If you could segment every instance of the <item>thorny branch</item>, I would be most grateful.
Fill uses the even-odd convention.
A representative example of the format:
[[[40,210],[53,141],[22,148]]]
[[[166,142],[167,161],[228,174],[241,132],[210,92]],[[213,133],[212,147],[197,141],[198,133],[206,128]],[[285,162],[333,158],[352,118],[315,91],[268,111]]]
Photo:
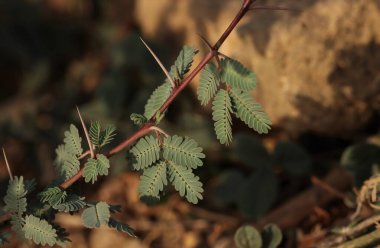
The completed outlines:
[[[236,27],[245,14],[249,11],[251,6],[256,0],[244,0],[240,9],[230,24],[222,34],[216,43],[211,47],[210,51],[206,54],[202,60],[190,74],[180,83],[175,85],[170,96],[168,98],[159,109],[152,118],[137,131],[124,141],[119,144],[109,151],[106,155],[107,157],[111,157],[118,153],[127,147],[140,138],[152,131],[151,127],[153,127],[155,123],[157,114],[163,114],[170,105],[177,97],[188,85],[201,71],[210,60],[219,55],[218,51],[224,42],[230,34]],[[82,178],[83,174],[83,168],[81,168],[74,176],[61,183],[59,187],[64,190],[69,187],[77,181]],[[91,151],[88,151],[79,158],[85,158]]]

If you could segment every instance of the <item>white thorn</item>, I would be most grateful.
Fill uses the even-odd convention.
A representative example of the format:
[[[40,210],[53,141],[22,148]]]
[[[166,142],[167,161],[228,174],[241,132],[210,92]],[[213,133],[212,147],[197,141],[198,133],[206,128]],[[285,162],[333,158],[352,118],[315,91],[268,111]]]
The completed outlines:
[[[153,126],[148,129],[152,130],[157,131],[160,133],[161,133],[166,137],[170,136],[166,133],[166,132],[159,128],[155,126]]]
[[[94,151],[93,146],[90,139],[87,128],[83,120],[79,110],[78,106],[76,106],[78,114],[79,117],[84,131],[85,133],[85,134],[88,144],[90,150],[91,158],[94,158],[95,156],[95,155]]]
[[[7,168],[10,179],[13,181],[13,178],[11,170],[9,165],[5,151],[4,147],[3,149],[2,147],[3,153],[3,154]]]
[[[173,88],[175,87],[175,85],[174,81],[171,77],[169,73],[166,69],[162,63],[156,55],[152,50],[145,42],[140,36],[140,38],[141,40],[148,50],[152,55],[163,71],[170,82]]]

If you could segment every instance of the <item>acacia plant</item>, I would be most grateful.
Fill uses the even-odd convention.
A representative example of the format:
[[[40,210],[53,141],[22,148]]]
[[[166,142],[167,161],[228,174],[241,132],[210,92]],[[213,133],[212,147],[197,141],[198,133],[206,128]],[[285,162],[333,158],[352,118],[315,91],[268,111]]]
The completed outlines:
[[[33,192],[38,197],[30,197],[36,185],[34,180],[26,180],[21,176],[13,176],[7,162],[10,178],[7,193],[3,199],[5,204],[1,218],[4,231],[0,232],[0,243],[4,243],[10,236],[10,229],[21,242],[33,242],[38,245],[55,245],[64,246],[69,242],[68,233],[54,222],[54,217],[59,211],[74,214],[80,212],[84,227],[97,228],[104,224],[135,237],[132,227],[113,218],[111,214],[120,211],[120,206],[111,205],[104,202],[89,202],[71,186],[82,179],[86,183],[94,184],[100,176],[107,176],[110,168],[110,157],[127,150],[128,158],[134,170],[141,171],[140,184],[138,190],[141,199],[158,200],[163,189],[170,184],[188,201],[195,204],[202,199],[203,186],[198,176],[194,175],[194,170],[203,165],[202,159],[206,157],[198,143],[191,138],[168,134],[158,127],[168,108],[177,97],[200,72],[200,79],[197,94],[201,105],[206,105],[212,102],[212,118],[217,139],[223,144],[228,145],[232,140],[232,116],[236,117],[260,134],[269,132],[271,123],[267,115],[251,95],[256,86],[256,75],[236,60],[219,53],[219,49],[246,13],[254,9],[262,9],[266,7],[252,5],[255,0],[244,0],[239,11],[215,44],[211,45],[203,38],[210,49],[197,66],[191,70],[193,59],[198,50],[185,45],[168,72],[151,49],[145,44],[165,73],[167,78],[149,97],[143,114],[131,114],[131,120],[141,127],[128,138],[108,151],[104,151],[104,146],[112,141],[116,131],[113,126],[103,126],[97,121],[91,123],[88,130],[79,113],[84,136],[75,125],[71,124],[69,130],[64,133],[63,144],[58,146],[54,166],[57,172],[57,178],[41,192]],[[85,142],[88,150],[83,148]]]

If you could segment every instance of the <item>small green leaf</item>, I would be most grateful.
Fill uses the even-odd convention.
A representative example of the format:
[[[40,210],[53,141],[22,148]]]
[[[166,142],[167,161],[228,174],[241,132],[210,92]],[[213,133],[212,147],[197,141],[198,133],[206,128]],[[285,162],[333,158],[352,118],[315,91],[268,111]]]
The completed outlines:
[[[4,211],[14,212],[15,213],[20,216],[26,211],[27,204],[27,200],[25,196],[26,196],[27,192],[25,189],[24,181],[22,176],[20,177],[14,177],[14,179],[9,181],[7,192],[4,198],[5,205],[4,207]]]
[[[265,226],[262,232],[263,246],[263,247],[268,248],[277,248],[281,243],[283,236],[282,238],[282,233],[280,229],[277,225],[273,224],[270,224]]]
[[[262,241],[261,237],[259,233],[255,228],[251,226],[246,225],[241,227],[235,232],[234,239],[236,244],[238,248],[261,248],[262,246]]]
[[[85,227],[90,228],[98,228],[103,224],[108,224],[110,217],[110,213],[109,206],[107,203],[103,202],[98,202],[97,204],[90,207],[84,210],[81,217]]]
[[[98,175],[103,176],[108,175],[108,170],[110,166],[108,158],[105,155],[101,154],[97,154],[97,159],[95,159],[89,158],[85,164],[84,166],[83,175],[84,179],[85,177],[85,182],[92,182],[92,185],[97,179]]]
[[[269,118],[261,106],[261,105],[257,103],[254,99],[248,92],[244,92],[240,90],[231,89],[229,92],[230,95],[233,100],[234,114],[240,119],[248,126],[256,131],[260,134],[267,133],[270,129],[271,122]]]
[[[79,134],[79,132],[77,128],[72,124],[70,126],[70,130],[65,132],[64,134],[65,136],[64,140],[65,146],[65,148],[68,152],[77,156],[79,156],[82,154],[83,150],[81,146],[81,142],[82,140]]]
[[[130,118],[133,122],[135,125],[139,125],[140,126],[144,124],[148,121],[146,117],[140,114],[134,113],[133,112],[130,116]]]
[[[242,187],[239,193],[238,206],[240,211],[244,214],[248,216],[253,218],[257,218],[261,216],[268,211],[276,199],[277,197],[278,186],[277,177],[273,174],[272,170],[258,170],[257,172],[253,173]]]
[[[305,175],[310,173],[312,168],[312,161],[310,156],[306,150],[302,147],[295,143],[288,141],[279,141],[276,145],[274,152],[276,162],[284,168],[285,172],[289,173],[290,175],[299,176]]]
[[[220,89],[215,97],[213,103],[212,112],[214,123],[214,128],[217,138],[221,142],[219,143],[228,145],[232,140],[232,130],[231,126],[232,124],[232,120],[231,116],[232,108],[231,100],[228,94],[224,89]]]
[[[48,205],[54,206],[58,204],[60,204],[66,200],[67,195],[66,191],[62,191],[59,187],[50,187],[52,188],[48,188],[40,193],[39,194],[40,199],[41,197],[41,202],[44,203],[48,202],[50,204]]]
[[[138,170],[146,168],[151,165],[159,159],[160,155],[160,145],[158,139],[153,136],[145,136],[147,137],[142,137],[129,151],[131,155],[134,169]]]
[[[144,115],[148,120],[152,118],[162,105],[168,98],[170,95],[172,91],[172,87],[170,83],[166,82],[157,88],[152,94],[148,100],[145,106],[145,110]]]
[[[220,83],[220,78],[219,73],[216,67],[213,63],[208,63],[202,71],[201,74],[198,86],[198,90],[197,92],[198,98],[201,103],[201,105],[207,105],[212,98],[214,97],[218,87]]]
[[[188,72],[192,64],[194,56],[198,51],[195,49],[191,47],[187,46],[183,46],[183,47],[178,56],[173,66],[171,66],[170,72],[169,72],[173,79],[175,80],[179,80],[183,79],[184,75]]]
[[[80,197],[76,195],[70,195],[66,198],[65,202],[58,204],[57,204],[52,207],[60,212],[76,212],[85,207],[86,206],[86,202],[83,200],[85,199],[84,197]]]
[[[140,178],[140,182],[138,190],[139,192],[140,197],[148,196],[157,197],[158,197],[160,191],[162,191],[165,185],[166,187],[167,183],[167,179],[166,176],[167,172],[166,163],[165,161],[159,161],[158,163],[149,168],[144,170],[144,172]]]
[[[200,147],[198,145],[194,140],[187,137],[182,137],[175,135],[173,136],[169,136],[164,139],[163,150],[163,155],[164,159],[171,161],[177,164],[185,166],[189,168],[193,168],[194,169],[203,165],[202,159],[206,157],[202,151],[203,149]]]
[[[108,224],[109,227],[112,228],[116,229],[117,231],[126,233],[130,236],[135,238],[137,237],[134,232],[134,229],[133,229],[128,225],[120,222],[111,218],[110,217]]]
[[[246,68],[239,62],[235,60],[231,59],[226,59],[222,60],[222,80],[231,86],[235,89],[241,89],[239,90],[249,91],[255,89],[256,85],[256,78],[255,74]]]
[[[204,199],[201,194],[203,191],[202,184],[199,180],[199,177],[194,175],[191,170],[183,166],[174,163],[170,161],[168,161],[167,165],[169,177],[170,181],[182,197],[185,196],[188,201],[194,204],[198,204],[198,200]]]
[[[25,224],[23,228],[23,229],[25,233],[25,238],[33,240],[38,246],[39,244],[44,245],[48,244],[49,246],[53,246],[56,242],[57,235],[56,231],[46,220],[40,219],[32,215],[29,215],[25,217]]]
[[[344,152],[341,158],[341,164],[349,171],[354,175],[356,185],[359,186],[367,179],[372,175],[372,167],[375,165],[380,165],[380,149],[378,146],[370,144],[356,144],[347,148]]]

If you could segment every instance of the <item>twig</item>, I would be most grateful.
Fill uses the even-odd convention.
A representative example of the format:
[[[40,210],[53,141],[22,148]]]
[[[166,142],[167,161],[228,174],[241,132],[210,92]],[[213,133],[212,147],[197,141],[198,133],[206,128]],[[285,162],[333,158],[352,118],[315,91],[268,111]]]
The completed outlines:
[[[339,198],[343,200],[346,200],[347,198],[347,196],[341,192],[336,189],[326,182],[312,175],[311,180],[313,184],[314,185],[321,188],[331,194],[334,195]]]
[[[212,51],[209,51],[202,60],[197,66],[179,85],[180,86],[174,88],[171,94],[149,121],[144,125],[135,133],[130,137],[123,142],[119,144],[112,149],[108,152],[107,157],[111,157],[121,151],[125,148],[130,145],[134,142],[139,138],[145,135],[151,131],[150,128],[154,125],[157,113],[163,113],[177,97],[200,72],[211,59],[215,56],[215,52],[217,52],[221,46],[230,34],[235,28],[242,18],[249,10],[250,5],[255,1],[253,0],[244,0],[242,5],[239,11],[235,17],[212,48]],[[81,178],[83,174],[83,167],[78,173],[61,184],[59,188],[65,189]]]
[[[358,238],[351,241],[345,243],[339,246],[336,247],[338,248],[354,248],[371,247],[375,247],[374,245],[379,243],[380,241],[380,229],[377,229],[365,235],[358,237]]]
[[[3,153],[3,154],[7,168],[10,179],[13,181],[13,176],[9,165],[5,151],[4,147],[3,149],[2,147]]]
[[[285,229],[290,227],[295,226],[303,219],[308,216],[315,206],[321,206],[325,205],[336,198],[336,195],[327,194],[321,191],[318,187],[315,186],[302,192],[265,216],[255,223],[254,223],[257,227],[261,228],[269,223],[276,223],[280,228]],[[343,190],[349,188],[352,182],[352,178],[344,169],[340,167],[336,167],[331,170],[324,180],[327,183],[333,187],[339,190]]]

